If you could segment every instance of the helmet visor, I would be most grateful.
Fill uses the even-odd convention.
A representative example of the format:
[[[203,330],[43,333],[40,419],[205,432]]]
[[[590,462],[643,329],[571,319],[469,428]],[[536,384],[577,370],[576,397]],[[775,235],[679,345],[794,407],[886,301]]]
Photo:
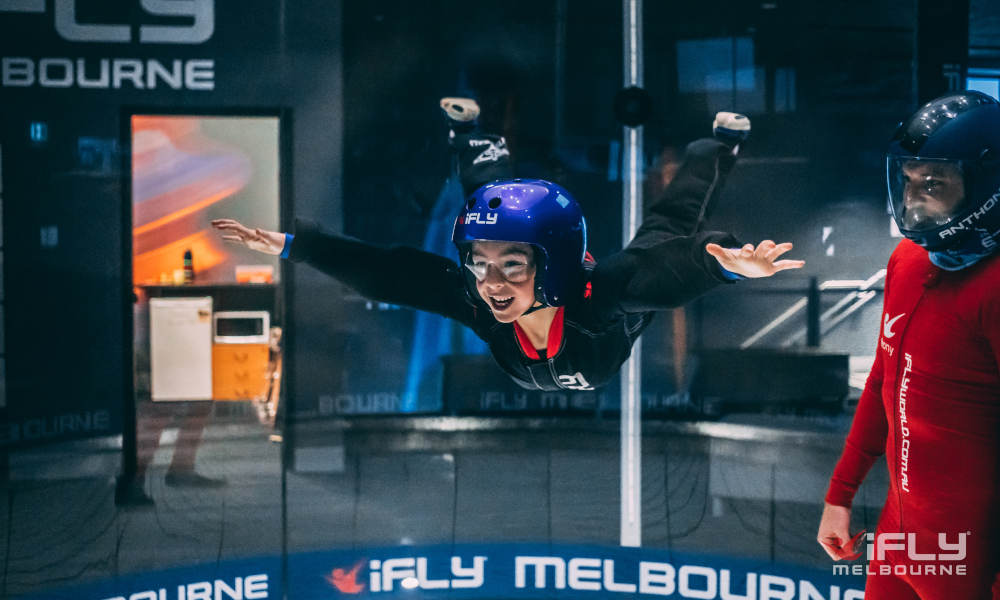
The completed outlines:
[[[929,231],[947,224],[964,210],[966,203],[966,179],[963,161],[889,155],[887,159],[887,178],[890,206],[900,230],[914,232]]]

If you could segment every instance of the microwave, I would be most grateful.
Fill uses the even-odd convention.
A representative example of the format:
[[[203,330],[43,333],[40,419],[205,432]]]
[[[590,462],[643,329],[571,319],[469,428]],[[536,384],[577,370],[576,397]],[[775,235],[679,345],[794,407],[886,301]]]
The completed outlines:
[[[270,316],[268,311],[222,311],[213,313],[213,339],[216,344],[269,344],[270,328]]]

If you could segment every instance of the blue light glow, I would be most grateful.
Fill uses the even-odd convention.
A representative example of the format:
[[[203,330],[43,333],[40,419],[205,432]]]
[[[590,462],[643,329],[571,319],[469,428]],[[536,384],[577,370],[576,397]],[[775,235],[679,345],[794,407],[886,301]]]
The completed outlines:
[[[32,122],[30,125],[30,139],[34,142],[44,142],[48,140],[48,128],[46,123],[42,122]]]

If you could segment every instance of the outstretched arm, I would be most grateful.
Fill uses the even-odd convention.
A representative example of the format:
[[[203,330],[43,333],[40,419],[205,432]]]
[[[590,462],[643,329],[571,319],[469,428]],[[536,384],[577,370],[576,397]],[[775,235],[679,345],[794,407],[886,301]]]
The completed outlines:
[[[750,244],[742,246],[730,235],[718,232],[703,232],[693,236],[672,236],[662,231],[657,234],[638,237],[625,249],[598,263],[593,275],[593,297],[600,311],[640,312],[670,309],[683,305],[722,283],[732,282],[734,278],[726,275],[726,271],[744,277],[768,277],[784,269],[800,268],[805,263],[797,260],[776,260],[791,248],[791,244],[779,244],[766,240],[756,247]]]
[[[592,300],[599,313],[612,317],[616,313],[626,313],[664,310],[679,307],[719,285],[731,281],[725,275],[715,258],[704,251],[706,243],[716,243],[726,247],[739,246],[738,242],[730,235],[718,232],[703,232],[693,236],[679,236],[659,232],[635,238],[627,248],[599,261],[592,273]]]
[[[326,232],[310,221],[296,220],[295,234],[287,255],[292,261],[305,262],[356,290],[362,296],[377,301],[402,305],[443,315],[466,324],[471,323],[473,308],[465,299],[464,281],[457,264],[441,256],[412,248],[399,246],[387,248],[363,242],[355,239]],[[213,222],[213,227],[220,231],[224,240],[272,255],[282,254],[287,236],[281,233],[248,228],[233,220],[222,219]]]
[[[651,207],[640,228],[625,250],[600,263],[595,271],[594,294],[596,298],[599,278],[611,282],[610,286],[601,282],[604,309],[610,308],[630,312],[673,308],[684,304],[719,284],[743,277],[766,277],[785,269],[802,268],[803,261],[776,259],[792,248],[790,244],[779,244],[766,240],[757,246],[741,244],[728,234],[699,231],[717,202],[726,178],[736,159],[732,147],[716,139],[706,138],[691,143],[673,180]]]

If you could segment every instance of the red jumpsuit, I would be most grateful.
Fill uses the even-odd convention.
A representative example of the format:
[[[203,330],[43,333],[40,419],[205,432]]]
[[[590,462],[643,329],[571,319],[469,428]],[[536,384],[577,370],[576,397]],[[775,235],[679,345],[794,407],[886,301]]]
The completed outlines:
[[[881,328],[876,357],[840,459],[834,471],[826,499],[830,504],[849,507],[857,488],[879,455],[886,453],[890,487],[876,532],[902,532],[915,535],[915,548],[886,551],[885,563],[908,570],[905,575],[876,575],[884,562],[870,561],[865,595],[868,600],[946,599],[953,600],[1000,598],[1000,582],[990,592],[1000,568],[1000,501],[998,467],[1000,451],[1000,256],[995,255],[961,271],[944,271],[931,264],[926,251],[907,239],[899,244],[888,263]],[[915,560],[912,555],[953,553],[939,548],[938,533],[945,533],[947,544],[959,543],[959,534],[965,533],[967,555],[962,561]],[[928,574],[927,564],[966,564],[966,575]]]

